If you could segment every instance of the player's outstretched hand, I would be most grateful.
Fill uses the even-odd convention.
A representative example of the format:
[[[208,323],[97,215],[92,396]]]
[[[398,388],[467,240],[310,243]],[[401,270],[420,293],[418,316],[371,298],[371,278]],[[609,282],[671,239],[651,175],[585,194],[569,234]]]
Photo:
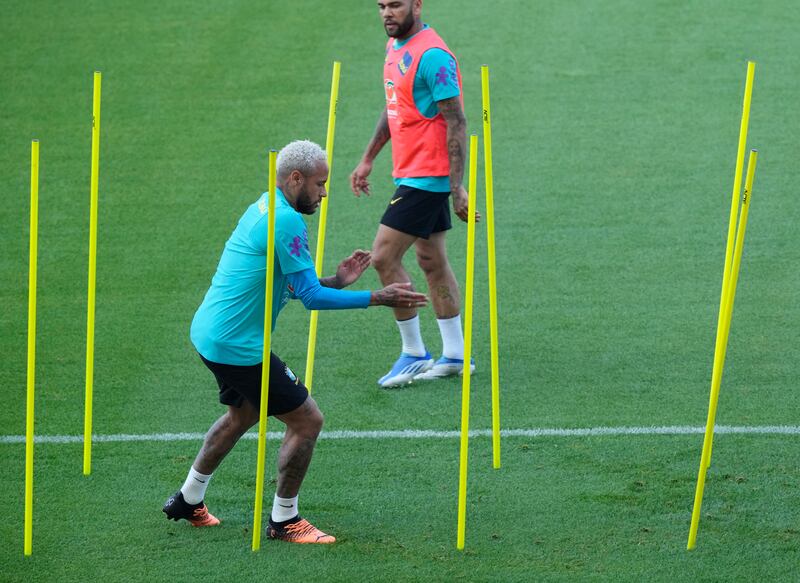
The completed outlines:
[[[373,291],[371,298],[370,305],[380,305],[398,308],[406,308],[423,307],[427,305],[428,298],[424,294],[413,291],[411,283],[393,283],[380,290]]]
[[[453,199],[453,208],[456,215],[464,222],[468,222],[468,194],[462,185],[457,190],[452,193]],[[479,222],[481,218],[480,212],[476,211],[475,214],[475,221]]]
[[[349,286],[357,280],[369,266],[371,261],[371,252],[358,249],[340,263],[336,272],[335,278],[339,289]]]
[[[351,174],[350,178],[352,191],[358,198],[363,193],[369,196],[371,194],[369,182],[367,178],[371,172],[372,168],[372,162],[364,160],[362,160]]]

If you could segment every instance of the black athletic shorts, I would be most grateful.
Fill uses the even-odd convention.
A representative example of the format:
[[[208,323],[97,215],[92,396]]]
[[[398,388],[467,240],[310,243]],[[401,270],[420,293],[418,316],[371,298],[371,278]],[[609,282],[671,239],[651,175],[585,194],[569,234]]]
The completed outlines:
[[[258,410],[260,406],[262,364],[249,366],[231,365],[212,362],[200,355],[201,359],[214,375],[219,387],[219,401],[223,404],[239,408],[245,398]],[[305,402],[308,396],[308,390],[299,380],[284,362],[273,353],[270,353],[270,364],[268,404],[268,416],[280,415],[293,411]]]
[[[388,206],[380,222],[384,225],[413,236],[428,239],[431,234],[452,229],[449,203],[450,193],[429,192],[408,186],[402,185],[397,189]]]

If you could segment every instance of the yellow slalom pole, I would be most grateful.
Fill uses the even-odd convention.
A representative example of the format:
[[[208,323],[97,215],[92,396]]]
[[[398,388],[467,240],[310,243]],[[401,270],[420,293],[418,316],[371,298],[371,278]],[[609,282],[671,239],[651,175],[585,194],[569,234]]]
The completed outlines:
[[[94,71],[91,167],[90,194],[90,217],[87,317],[85,397],[84,449],[83,474],[88,476],[91,471],[93,382],[95,310],[96,266],[97,231],[99,162],[100,120],[101,86],[101,75],[100,71]]]
[[[276,171],[277,151],[271,149],[269,153],[268,204],[268,230],[266,254],[266,278],[264,324],[264,342],[262,360],[261,399],[260,397],[256,488],[252,545],[252,550],[257,552],[260,548],[263,500],[266,442],[271,343],[273,295],[274,263],[275,203],[277,197],[276,184]]]
[[[36,303],[38,220],[38,186],[39,164],[39,140],[33,140],[31,146],[30,220],[29,267],[29,289],[27,362],[26,434],[24,539],[24,555],[29,557],[32,553],[33,480],[34,426],[35,360],[36,338]]]
[[[470,152],[467,252],[464,323],[464,364],[469,363],[471,358],[474,266],[476,193],[478,136],[473,134],[470,138]],[[464,366],[462,382],[462,402],[460,456],[457,535],[457,550],[463,550],[465,545],[466,509],[469,419],[471,367]]]
[[[482,86],[484,144],[484,166],[486,190],[486,212],[490,313],[490,330],[491,352],[492,382],[491,388],[492,402],[492,425],[493,467],[498,470],[501,466],[500,417],[498,324],[497,303],[496,268],[494,213],[493,188],[491,123],[489,81],[489,68],[484,64],[481,68]]]
[[[748,61],[739,138],[729,220],[723,276],[718,320],[717,335],[715,346],[715,358],[720,349],[720,329],[722,325],[724,305],[730,283],[730,274],[734,245],[734,240],[736,236],[736,224],[739,202],[749,120],[755,65],[754,61]],[[713,428],[708,446],[709,450],[708,457],[708,468],[711,463],[711,453],[713,445]]]
[[[720,334],[722,341],[721,348],[714,363],[710,401],[704,441],[704,445],[700,463],[687,549],[691,550],[695,548],[706,475],[711,451],[711,444],[721,381],[734,302],[742,254],[751,197],[753,181],[757,162],[757,150],[751,150],[749,159],[738,229],[736,235],[735,251],[732,263],[728,293],[725,299],[722,327]]]
[[[328,178],[325,185],[326,192],[329,192],[332,168],[336,114],[338,99],[339,80],[341,63],[334,60],[333,68],[326,145],[326,150],[329,169]],[[306,369],[304,382],[310,393],[312,388],[318,317],[319,311],[311,310],[307,355]],[[319,278],[322,274],[328,203],[328,196],[321,201],[315,262],[316,272]]]

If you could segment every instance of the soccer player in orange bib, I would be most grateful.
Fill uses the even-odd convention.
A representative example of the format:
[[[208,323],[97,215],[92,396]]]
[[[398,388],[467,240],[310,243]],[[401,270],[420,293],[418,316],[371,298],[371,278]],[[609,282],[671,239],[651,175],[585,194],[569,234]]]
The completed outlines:
[[[461,374],[464,364],[459,289],[446,254],[445,235],[451,227],[449,199],[458,218],[466,222],[468,218],[468,195],[462,183],[466,156],[466,123],[462,103],[461,75],[456,58],[438,34],[421,20],[422,0],[379,0],[377,4],[388,39],[384,70],[385,107],[361,160],[351,175],[351,187],[355,195],[370,194],[369,178],[374,160],[385,144],[391,140],[394,182],[397,188],[382,218],[373,244],[372,261],[383,284],[411,282],[402,262],[405,254],[413,244],[419,266],[425,274],[442,339],[442,356],[434,361],[421,336],[418,312],[415,308],[395,308],[394,312],[402,341],[401,354],[388,373],[377,381],[381,387],[396,387],[418,380],[430,380]]]

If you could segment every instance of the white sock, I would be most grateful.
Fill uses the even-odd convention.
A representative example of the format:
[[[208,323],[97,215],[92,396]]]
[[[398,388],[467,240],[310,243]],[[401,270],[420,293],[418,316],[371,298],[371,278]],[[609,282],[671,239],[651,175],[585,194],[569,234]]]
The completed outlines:
[[[442,356],[454,359],[463,359],[464,347],[464,342],[460,314],[454,317],[446,319],[437,319],[442,339]]]
[[[271,516],[272,521],[277,523],[286,521],[291,519],[298,515],[298,496],[291,498],[282,498],[277,496],[277,493],[274,498]]]
[[[185,482],[180,491],[182,492],[184,500],[189,504],[197,504],[203,501],[208,484],[213,474],[206,475],[198,472],[192,467],[189,472]]]
[[[400,332],[402,340],[402,352],[414,356],[423,356],[427,353],[421,336],[420,329],[419,316],[417,315],[410,319],[397,322]]]

